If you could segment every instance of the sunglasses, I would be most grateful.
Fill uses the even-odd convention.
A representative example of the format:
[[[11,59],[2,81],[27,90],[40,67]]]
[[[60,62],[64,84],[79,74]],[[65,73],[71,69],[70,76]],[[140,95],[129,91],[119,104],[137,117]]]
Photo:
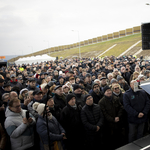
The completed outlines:
[[[115,89],[116,90],[120,88],[118,87],[117,87],[113,89]]]

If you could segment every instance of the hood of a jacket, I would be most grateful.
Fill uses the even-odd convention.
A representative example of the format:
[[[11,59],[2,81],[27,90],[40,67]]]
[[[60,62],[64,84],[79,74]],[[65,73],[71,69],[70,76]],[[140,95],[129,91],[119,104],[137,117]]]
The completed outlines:
[[[23,115],[21,114],[23,113],[22,108],[20,113],[16,113],[12,111],[7,107],[6,109],[5,116],[7,117],[14,116],[12,117],[17,116]]]

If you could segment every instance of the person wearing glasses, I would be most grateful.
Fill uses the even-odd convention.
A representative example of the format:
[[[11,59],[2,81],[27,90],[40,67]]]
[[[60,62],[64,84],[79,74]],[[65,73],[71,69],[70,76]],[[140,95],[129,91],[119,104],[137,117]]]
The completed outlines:
[[[15,98],[10,101],[9,102],[8,106],[5,113],[6,117],[5,123],[5,128],[7,132],[7,133],[10,137],[11,147],[12,150],[27,150],[34,149],[34,131],[33,129],[35,124],[35,120],[33,116],[30,113],[29,115],[29,119],[26,115],[26,110],[22,109],[21,106],[20,100],[17,98]]]

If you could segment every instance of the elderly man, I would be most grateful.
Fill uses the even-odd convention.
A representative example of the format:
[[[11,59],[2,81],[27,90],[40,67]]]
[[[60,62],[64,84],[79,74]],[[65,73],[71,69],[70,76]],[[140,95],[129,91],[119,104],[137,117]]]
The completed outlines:
[[[86,145],[85,149],[89,150],[94,149],[92,150],[100,149],[102,148],[103,150],[101,143],[102,141],[101,137],[103,122],[103,115],[100,108],[98,104],[94,104],[93,102],[93,98],[90,94],[86,95],[84,101],[85,99],[85,104],[82,109],[81,112],[81,119],[84,126],[85,132],[85,139]]]
[[[120,139],[121,141],[121,121],[123,113],[123,107],[120,102],[118,98],[112,95],[112,91],[109,86],[105,86],[103,90],[104,92],[104,96],[99,102],[100,107],[104,116],[105,123],[105,127],[104,132],[106,145],[107,149],[111,149],[113,148],[115,149],[120,146],[121,142]]]
[[[26,114],[26,110],[21,109],[21,107],[20,100],[16,98],[17,99],[14,99],[9,102],[9,106],[6,111],[5,130],[6,128],[7,133],[10,137],[11,145],[12,150],[23,150],[27,149],[29,150],[34,149],[34,132],[33,127],[35,124],[35,120],[29,113],[29,118],[27,118]]]
[[[124,107],[128,115],[129,131],[129,142],[131,142],[142,137],[143,135],[143,134],[145,123],[147,120],[147,115],[150,109],[150,101],[145,91],[141,90],[141,91],[134,92],[134,83],[138,82],[134,80],[132,80],[130,84],[130,89],[124,93],[123,97],[123,101]]]
[[[83,128],[81,120],[80,113],[81,109],[77,106],[76,101],[76,96],[72,93],[70,94],[68,94],[66,98],[67,104],[63,109],[61,113],[61,118],[60,116],[61,121],[60,123],[64,128],[66,132],[67,139],[67,143],[66,145],[68,150],[82,150],[83,148],[83,139],[82,141],[83,135]],[[76,141],[76,144],[74,144],[74,141]]]

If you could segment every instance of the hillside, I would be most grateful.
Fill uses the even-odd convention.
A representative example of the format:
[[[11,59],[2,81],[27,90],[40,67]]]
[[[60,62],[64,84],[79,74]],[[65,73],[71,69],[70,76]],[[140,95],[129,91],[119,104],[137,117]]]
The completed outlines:
[[[98,57],[99,55],[104,56],[112,56],[110,55],[118,56],[122,54],[123,52],[123,55],[133,55],[137,53],[138,51],[137,57],[141,56],[142,55],[145,57],[149,56],[150,52],[150,50],[145,50],[143,51],[141,50],[142,48],[141,33],[136,33],[138,34],[134,34],[122,37],[119,38],[106,41],[93,44],[80,47],[81,57],[87,58],[88,57]],[[79,48],[77,47],[78,48],[73,48],[61,51],[52,52],[51,51],[50,56],[55,57],[61,58],[59,57],[66,58],[79,57]],[[125,51],[128,50],[127,52]],[[139,44],[136,44],[137,43]]]
[[[81,55],[83,57],[96,57],[100,55],[103,52],[112,46],[116,44],[116,46],[115,46],[111,49],[102,55],[103,56],[112,56],[110,55],[118,56],[126,50],[137,42],[141,40],[141,33],[137,34],[136,34],[120,38],[111,40],[104,42],[94,44],[82,47],[80,47]],[[70,58],[74,56],[79,56],[79,48],[74,48],[69,50],[61,51],[49,54],[52,55],[50,56],[57,57]],[[135,46],[129,51],[126,53],[124,54],[127,55],[133,55],[137,52],[142,48],[142,42],[141,42]],[[145,56],[149,55],[150,51],[150,50],[145,50],[143,51],[137,55],[139,57],[141,55]]]

